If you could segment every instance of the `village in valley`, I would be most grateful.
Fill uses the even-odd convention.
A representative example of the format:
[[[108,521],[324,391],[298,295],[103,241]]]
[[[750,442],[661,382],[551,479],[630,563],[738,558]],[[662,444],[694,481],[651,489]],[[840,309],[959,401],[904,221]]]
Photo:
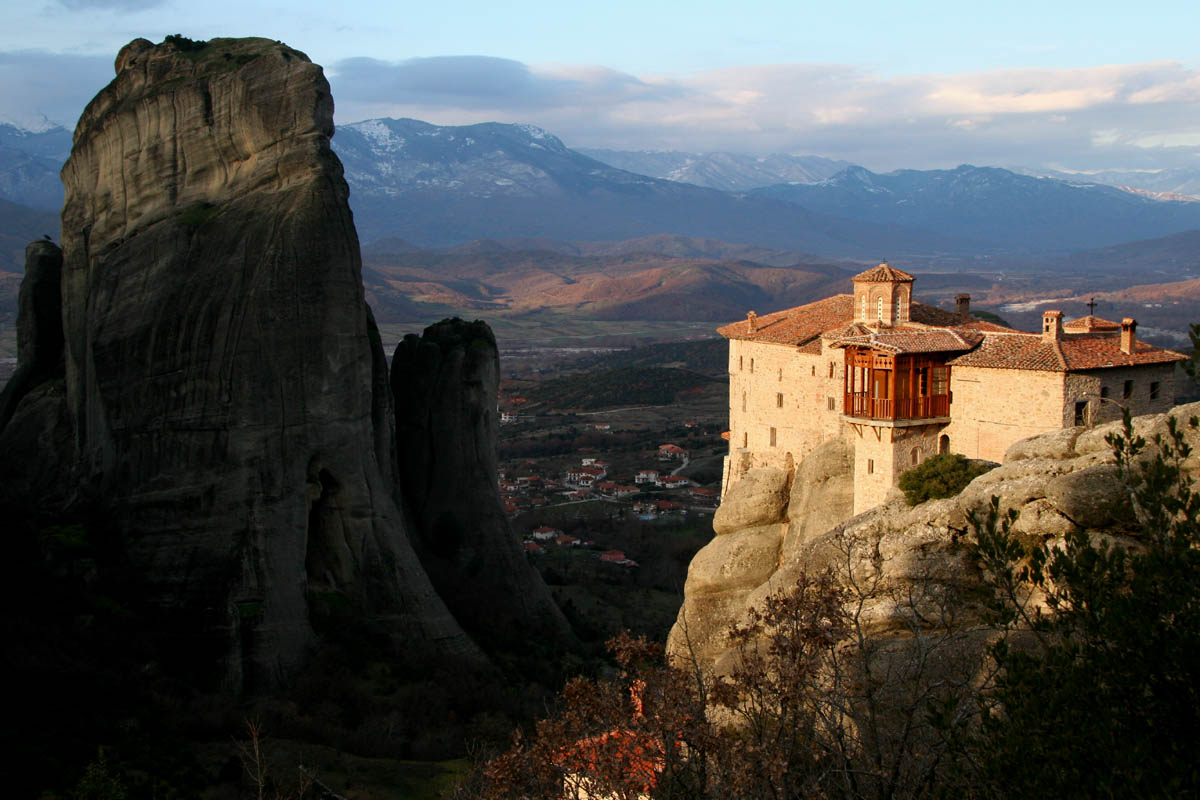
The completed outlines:
[[[680,604],[688,564],[695,552],[712,538],[711,521],[719,500],[722,463],[727,452],[727,383],[715,382],[680,405],[606,409],[588,412],[558,404],[524,402],[521,386],[506,380],[501,386],[498,486],[505,513],[531,564],[539,571],[569,618],[597,643],[625,628],[657,636],[669,627]]]

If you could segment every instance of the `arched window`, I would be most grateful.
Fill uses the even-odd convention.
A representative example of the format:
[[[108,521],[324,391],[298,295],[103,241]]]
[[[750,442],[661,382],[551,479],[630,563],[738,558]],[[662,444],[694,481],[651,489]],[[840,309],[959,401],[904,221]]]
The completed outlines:
[[[946,454],[950,452],[950,441],[948,435],[942,435],[939,440],[939,454]]]
[[[921,450],[919,446],[912,448],[910,455],[911,465],[916,466],[920,463],[921,457]]]

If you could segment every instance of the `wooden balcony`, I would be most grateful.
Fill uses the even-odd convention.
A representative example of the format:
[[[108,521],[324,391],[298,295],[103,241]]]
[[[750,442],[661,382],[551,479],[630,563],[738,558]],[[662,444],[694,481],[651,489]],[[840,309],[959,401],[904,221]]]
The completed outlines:
[[[950,398],[949,394],[929,397],[904,397],[895,399],[875,397],[867,393],[847,392],[844,396],[843,414],[850,417],[875,420],[911,420],[949,417]]]
[[[909,423],[915,421],[948,419],[950,414],[949,370],[944,356],[920,354],[916,355],[882,353],[863,348],[847,348],[844,386],[843,415],[852,419]]]

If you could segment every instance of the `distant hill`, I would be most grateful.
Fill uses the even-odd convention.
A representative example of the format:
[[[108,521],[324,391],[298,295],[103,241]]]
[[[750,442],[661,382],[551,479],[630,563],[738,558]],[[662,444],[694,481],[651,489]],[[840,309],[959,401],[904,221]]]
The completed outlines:
[[[728,191],[738,192],[781,183],[820,181],[854,165],[848,162],[810,155],[802,156],[775,154],[760,157],[724,152],[695,153],[672,151],[625,151],[580,148],[578,152],[617,168],[654,177]]]
[[[1098,183],[1119,187],[1126,187],[1145,191],[1160,196],[1176,195],[1200,200],[1200,169],[1177,168],[1146,170],[1108,170],[1081,172],[1069,172],[1031,168],[1016,168],[1012,171],[1027,175],[1055,178],[1069,182],[1082,183]]]
[[[754,191],[753,195],[784,200],[816,212],[877,223],[940,231],[943,235],[979,240],[1013,251],[1038,252],[1092,248],[1200,228],[1200,203],[1159,201],[1108,186],[1072,183],[1046,178],[1035,178],[996,168],[963,165],[952,170],[901,170],[881,175],[857,166],[819,183],[778,185]]]
[[[550,309],[600,320],[695,320],[720,321],[743,316],[748,308],[765,312],[794,305],[846,290],[852,270],[843,265],[814,260],[791,267],[773,267],[751,262],[669,257],[646,252],[624,255],[582,256],[544,250],[514,251],[476,242],[472,247],[405,253],[365,255],[364,283],[381,319],[403,320],[416,303],[427,314],[470,310],[482,313],[521,313]]]
[[[1196,276],[1200,276],[1200,230],[1190,230],[1162,237],[1125,242],[1108,247],[1076,252],[1061,260],[1064,265],[1073,269],[1089,269],[1107,272],[1115,272],[1145,279],[1152,276],[1160,276],[1165,279]]]
[[[631,367],[663,367],[680,368],[711,376],[724,376],[728,370],[728,341],[714,334],[714,338],[692,341],[656,343],[590,357],[577,363],[581,368],[587,370],[607,370]]]
[[[682,394],[699,391],[714,382],[713,378],[683,369],[659,367],[627,367],[611,370],[596,370],[587,372],[585,381],[579,374],[540,382],[526,391],[528,398],[553,409],[576,410],[588,410],[611,407],[645,405],[668,405],[677,401]]]

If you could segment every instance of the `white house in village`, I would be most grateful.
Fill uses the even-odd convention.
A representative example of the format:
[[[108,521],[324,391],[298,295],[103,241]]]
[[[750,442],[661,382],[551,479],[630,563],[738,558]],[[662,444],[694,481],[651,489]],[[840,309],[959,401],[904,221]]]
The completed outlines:
[[[1045,311],[1040,333],[1017,331],[970,316],[968,296],[960,295],[954,313],[913,301],[913,276],[884,263],[853,277],[853,292],[759,317],[750,311],[746,319],[717,329],[729,342],[730,404],[729,453],[725,460],[722,495],[752,466],[771,465],[789,469],[825,440],[843,436],[855,445],[855,514],[881,503],[903,472],[933,454],[946,451],[998,462],[1014,441],[1052,430],[1119,418],[1123,406],[1135,414],[1162,412],[1174,405],[1174,364],[1187,356],[1136,340],[1136,321],[1127,317],[1119,323],[1088,316],[1063,324],[1061,311]]]

